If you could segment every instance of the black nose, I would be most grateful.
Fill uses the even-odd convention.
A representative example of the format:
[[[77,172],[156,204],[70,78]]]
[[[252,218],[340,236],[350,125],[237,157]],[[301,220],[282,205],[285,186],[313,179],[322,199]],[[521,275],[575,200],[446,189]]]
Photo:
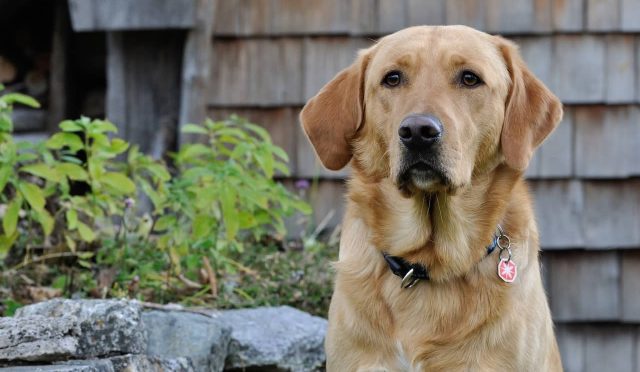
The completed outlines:
[[[435,117],[431,115],[418,114],[414,114],[408,116],[402,120],[398,133],[402,143],[410,150],[417,149],[432,145],[434,143],[441,137],[443,129],[440,121]]]

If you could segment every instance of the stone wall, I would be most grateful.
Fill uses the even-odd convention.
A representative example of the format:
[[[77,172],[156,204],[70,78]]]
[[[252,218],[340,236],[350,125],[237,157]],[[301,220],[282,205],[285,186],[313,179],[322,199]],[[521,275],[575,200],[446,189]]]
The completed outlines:
[[[137,371],[176,372],[254,370],[283,371],[317,371],[323,368],[325,358],[323,349],[326,321],[287,306],[279,307],[221,311],[211,310],[190,310],[174,306],[163,306],[123,300],[67,300],[57,299],[20,308],[14,317],[0,318],[0,371],[102,372]]]

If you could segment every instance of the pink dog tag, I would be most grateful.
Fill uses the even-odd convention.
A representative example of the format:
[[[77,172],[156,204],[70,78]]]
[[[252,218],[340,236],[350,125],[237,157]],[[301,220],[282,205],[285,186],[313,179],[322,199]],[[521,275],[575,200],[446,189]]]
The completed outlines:
[[[498,275],[504,282],[511,283],[516,279],[517,275],[517,266],[514,261],[506,258],[501,258],[501,259],[498,265]]]

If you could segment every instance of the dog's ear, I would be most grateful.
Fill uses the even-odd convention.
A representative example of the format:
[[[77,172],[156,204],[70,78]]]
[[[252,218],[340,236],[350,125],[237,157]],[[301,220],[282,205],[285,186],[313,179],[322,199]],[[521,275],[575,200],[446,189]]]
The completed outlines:
[[[330,170],[339,170],[348,164],[352,156],[351,141],[362,123],[364,108],[364,75],[369,58],[367,51],[363,51],[352,65],[338,73],[334,78],[321,89],[319,93],[307,102],[299,116],[304,130],[323,165]]]
[[[537,79],[524,63],[515,44],[505,39],[497,37],[499,47],[508,69],[511,80],[511,85],[505,108],[505,117],[501,137],[501,145],[506,164],[512,168],[521,171],[525,170],[534,151],[555,128],[560,122],[563,112],[561,102],[541,81]]]

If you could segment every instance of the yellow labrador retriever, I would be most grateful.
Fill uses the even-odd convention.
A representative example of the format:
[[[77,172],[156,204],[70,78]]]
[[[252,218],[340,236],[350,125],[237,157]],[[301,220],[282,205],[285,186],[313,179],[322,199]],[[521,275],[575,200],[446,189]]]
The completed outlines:
[[[341,72],[307,103],[301,114],[301,123],[323,165],[335,171],[350,163],[354,173],[348,184],[348,199],[326,342],[328,371],[558,371],[562,368],[549,309],[542,284],[538,257],[539,245],[531,198],[522,175],[534,151],[559,123],[563,112],[560,101],[528,70],[512,42],[462,26],[421,27],[408,28],[386,37],[360,53],[355,63]]]

